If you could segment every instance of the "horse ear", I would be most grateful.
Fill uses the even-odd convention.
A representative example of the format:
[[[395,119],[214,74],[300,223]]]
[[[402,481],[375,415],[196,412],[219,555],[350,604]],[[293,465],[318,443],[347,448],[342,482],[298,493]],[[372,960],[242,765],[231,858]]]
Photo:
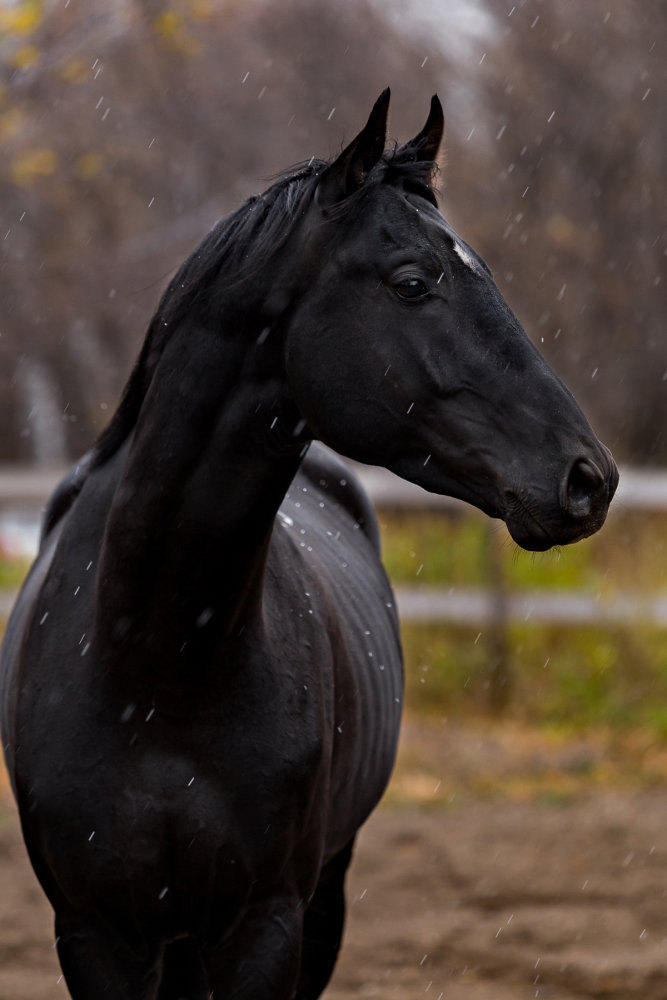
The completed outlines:
[[[380,160],[385,148],[387,120],[391,89],[387,88],[380,96],[373,107],[367,123],[358,135],[322,173],[316,193],[316,201],[323,206],[338,203],[362,186],[367,175],[375,164]]]
[[[429,114],[424,128],[410,141],[404,144],[403,150],[413,150],[416,161],[436,161],[440,145],[444,134],[445,122],[443,108],[437,95],[432,96]]]

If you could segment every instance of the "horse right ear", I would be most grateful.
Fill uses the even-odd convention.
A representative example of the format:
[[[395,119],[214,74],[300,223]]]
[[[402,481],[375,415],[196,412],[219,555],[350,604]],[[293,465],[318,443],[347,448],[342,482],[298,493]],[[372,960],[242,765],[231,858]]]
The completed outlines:
[[[402,151],[410,150],[418,161],[435,161],[444,135],[445,124],[443,108],[437,95],[433,95],[427,121],[424,127],[416,137],[403,145]]]
[[[388,87],[379,97],[372,110],[366,125],[357,136],[323,172],[319,181],[315,197],[318,204],[324,206],[335,204],[343,200],[362,186],[367,175],[383,155],[386,139],[387,118],[390,99],[390,90]]]

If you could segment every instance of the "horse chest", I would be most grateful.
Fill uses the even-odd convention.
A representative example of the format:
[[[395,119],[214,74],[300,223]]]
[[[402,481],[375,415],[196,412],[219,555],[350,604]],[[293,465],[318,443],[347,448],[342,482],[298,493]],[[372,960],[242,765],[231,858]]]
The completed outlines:
[[[317,761],[308,761],[296,747],[275,741],[271,755],[259,740],[246,741],[244,750],[235,750],[229,740],[212,741],[204,751],[181,746],[178,751],[163,744],[164,728],[156,722],[154,739],[139,738],[127,722],[116,738],[107,740],[104,749],[85,743],[63,756],[57,768],[31,765],[31,786],[23,791],[26,828],[70,902],[84,905],[94,898],[109,917],[135,915],[138,924],[150,919],[175,929],[188,925],[240,907],[250,892],[273,885],[289,867],[299,844],[307,844],[316,870],[324,837],[319,820],[313,819],[312,782],[316,779]]]

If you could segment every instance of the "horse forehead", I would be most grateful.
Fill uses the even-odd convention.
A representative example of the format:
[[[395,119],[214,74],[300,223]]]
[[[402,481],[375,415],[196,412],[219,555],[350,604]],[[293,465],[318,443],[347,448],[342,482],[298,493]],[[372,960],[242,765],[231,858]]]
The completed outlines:
[[[484,269],[473,250],[465,243],[437,208],[431,205],[425,199],[408,196],[396,190],[392,190],[392,196],[385,200],[380,211],[377,205],[371,208],[371,216],[375,220],[380,238],[380,245],[386,247],[390,245],[398,247],[407,245],[434,250],[437,256],[445,257],[453,250],[464,265],[475,274],[484,275]]]
[[[446,240],[438,237],[421,213],[420,208],[410,203],[403,194],[389,187],[383,188],[379,186],[363,207],[362,212],[356,217],[352,226],[348,231],[349,245],[353,246],[368,255],[378,251],[385,254],[388,250],[412,247],[422,249],[435,248],[438,244],[442,247]],[[444,221],[438,212],[424,201],[422,205]]]
[[[456,232],[440,212],[433,208],[426,216],[426,229],[432,228],[432,240],[441,246],[445,245],[453,250],[464,265],[477,275],[484,275],[484,267],[474,251]]]
[[[477,258],[471,251],[469,247],[457,238],[454,241],[454,250],[463,263],[472,271],[476,274],[481,275],[485,272],[480,262]]]

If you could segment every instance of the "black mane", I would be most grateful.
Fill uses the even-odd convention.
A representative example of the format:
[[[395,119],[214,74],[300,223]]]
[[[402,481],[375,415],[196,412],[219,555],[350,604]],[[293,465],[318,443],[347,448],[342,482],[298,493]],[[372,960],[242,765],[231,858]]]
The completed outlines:
[[[310,160],[279,176],[264,193],[250,197],[244,204],[216,224],[181,266],[163,294],[156,311],[149,324],[142,348],[126,385],[119,405],[110,423],[100,436],[95,446],[92,467],[100,466],[118,449],[134,426],[156,365],[167,340],[189,313],[203,310],[214,315],[219,298],[214,291],[224,279],[224,287],[228,289],[268,262],[286,243],[310,201],[320,176],[332,161]],[[387,184],[418,194],[437,206],[433,178],[438,166],[434,162],[417,160],[415,147],[397,145],[384,155],[371,171],[361,188],[331,213],[342,221],[354,213],[356,206],[366,197],[370,185]]]

